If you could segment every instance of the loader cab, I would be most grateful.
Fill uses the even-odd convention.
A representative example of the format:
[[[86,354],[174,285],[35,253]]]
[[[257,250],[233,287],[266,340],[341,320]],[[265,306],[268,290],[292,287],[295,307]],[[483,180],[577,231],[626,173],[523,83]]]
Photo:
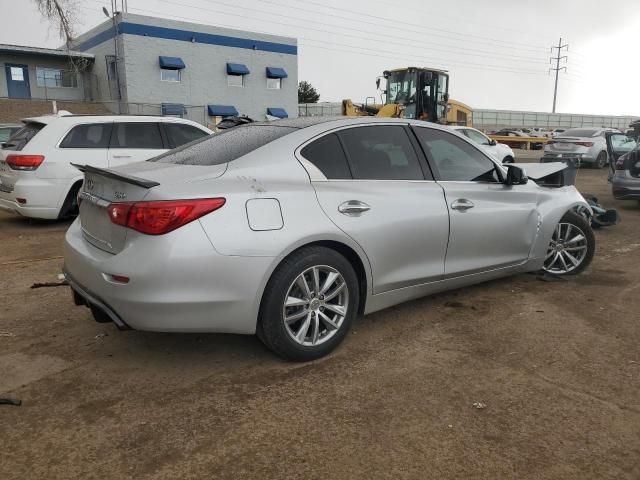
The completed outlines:
[[[386,80],[386,104],[394,104],[401,105],[404,109],[404,118],[418,119],[438,123],[445,123],[447,112],[449,77],[447,71],[411,67],[409,68],[385,71],[384,76]]]

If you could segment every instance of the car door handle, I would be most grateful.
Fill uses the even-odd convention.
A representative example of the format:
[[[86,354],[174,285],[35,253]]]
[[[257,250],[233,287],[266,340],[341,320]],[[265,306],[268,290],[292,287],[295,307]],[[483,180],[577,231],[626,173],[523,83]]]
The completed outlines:
[[[463,212],[475,206],[474,203],[469,200],[465,199],[458,199],[451,204],[451,208],[455,210],[463,211]]]
[[[350,200],[339,205],[338,210],[341,213],[348,216],[359,216],[366,211],[370,210],[371,207],[367,204],[363,202],[355,200]]]
[[[131,158],[131,155],[113,155],[113,158]]]

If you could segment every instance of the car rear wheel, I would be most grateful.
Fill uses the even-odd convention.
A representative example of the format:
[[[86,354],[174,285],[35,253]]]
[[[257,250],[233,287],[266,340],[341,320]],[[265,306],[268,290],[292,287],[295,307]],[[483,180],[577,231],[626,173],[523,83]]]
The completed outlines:
[[[573,275],[581,273],[591,263],[595,250],[595,237],[588,221],[580,214],[573,212],[568,212],[563,217],[554,230],[546,255],[543,270],[554,275]]]
[[[594,165],[595,168],[601,169],[605,167],[607,163],[607,153],[603,151],[598,154],[596,161]]]
[[[350,263],[341,255],[333,250],[323,247],[307,247],[296,252],[284,260],[274,273],[269,281],[263,297],[257,329],[258,336],[268,348],[284,358],[296,361],[310,361],[326,355],[338,346],[345,337],[358,310],[359,288],[357,277]]]
[[[82,182],[78,182],[73,185],[67,195],[59,213],[58,218],[60,220],[62,220],[78,215],[78,209],[77,196],[79,191],[82,186]]]

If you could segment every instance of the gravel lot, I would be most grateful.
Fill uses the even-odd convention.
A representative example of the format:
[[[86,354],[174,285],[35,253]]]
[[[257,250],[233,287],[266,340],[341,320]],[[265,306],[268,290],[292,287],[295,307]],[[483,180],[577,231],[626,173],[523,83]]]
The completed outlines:
[[[577,175],[580,190],[596,194],[605,205],[620,209],[622,224],[596,232],[598,246],[595,261],[585,274],[567,281],[543,282],[533,275],[522,275],[415,301],[359,319],[343,346],[328,358],[309,364],[290,364],[275,358],[254,337],[118,332],[114,326],[94,323],[87,309],[73,306],[68,287],[30,289],[34,282],[56,282],[61,268],[61,243],[67,223],[33,223],[0,212],[0,396],[22,399],[22,407],[0,405],[0,479],[213,478],[333,478],[640,479],[640,269],[640,204],[613,201],[604,171],[583,170]]]

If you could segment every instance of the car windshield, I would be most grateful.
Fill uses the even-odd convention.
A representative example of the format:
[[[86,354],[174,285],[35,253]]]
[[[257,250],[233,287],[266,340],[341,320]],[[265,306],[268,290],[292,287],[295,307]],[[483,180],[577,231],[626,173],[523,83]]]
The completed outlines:
[[[571,129],[563,132],[561,136],[574,137],[594,137],[598,135],[600,131],[596,129]]]
[[[250,124],[232,128],[219,133],[196,140],[180,147],[148,160],[152,162],[169,163],[189,165],[217,165],[229,162],[245,155],[267,144],[296,130],[296,128],[281,126],[258,124]]]
[[[612,134],[611,137],[611,145],[614,152],[618,154],[622,154],[627,153],[632,150],[636,147],[636,142],[631,138],[623,134]]]

